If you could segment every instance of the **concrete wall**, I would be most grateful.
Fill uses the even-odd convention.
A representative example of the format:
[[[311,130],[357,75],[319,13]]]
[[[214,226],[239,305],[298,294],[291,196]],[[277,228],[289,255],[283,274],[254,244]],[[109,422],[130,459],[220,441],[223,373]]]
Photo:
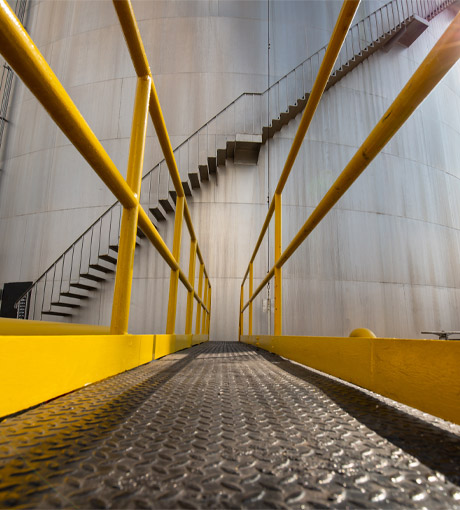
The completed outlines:
[[[284,333],[347,335],[354,327],[369,327],[382,336],[417,336],[425,328],[460,329],[456,316],[460,283],[455,261],[460,250],[458,217],[460,124],[459,69],[454,70],[405,126],[284,269]],[[139,2],[134,7],[174,147],[243,91],[261,91],[327,42],[341,2],[269,2],[245,2],[227,1]],[[17,86],[0,181],[0,283],[34,279],[114,200],[25,88]],[[34,39],[122,173],[126,167],[135,83],[135,77],[111,2],[36,2],[32,4],[29,26]],[[448,11],[433,20],[429,29],[410,49],[395,47],[388,53],[377,53],[325,94],[288,184],[283,200],[284,246],[289,241],[453,17]],[[301,117],[297,117],[261,149],[258,165],[237,165],[230,161],[191,199],[192,216],[213,285],[212,337],[217,340],[237,339],[239,287],[267,209],[266,196],[272,193]],[[164,331],[169,270],[145,241],[136,258],[130,325],[131,332]],[[108,282],[74,320],[81,322],[109,323],[113,282]],[[273,230],[255,262],[255,287],[265,274],[273,248]],[[265,291],[254,304],[254,332],[267,333],[270,317],[261,311]],[[145,172],[162,158],[151,126],[148,133]],[[159,231],[172,246],[172,217]],[[187,272],[189,238],[184,234],[182,264]],[[270,17],[270,57],[267,52],[267,24]],[[184,319],[180,312],[176,331],[183,331]],[[375,7],[363,2],[361,16]],[[180,292],[181,309],[185,303],[185,292]]]

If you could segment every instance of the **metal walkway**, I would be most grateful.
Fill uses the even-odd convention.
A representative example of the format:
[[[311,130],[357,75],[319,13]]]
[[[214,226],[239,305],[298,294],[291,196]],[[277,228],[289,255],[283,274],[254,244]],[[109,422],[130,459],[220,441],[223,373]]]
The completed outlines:
[[[41,508],[330,508],[460,508],[460,436],[368,394],[273,355],[243,344],[215,342],[200,345],[79,390],[0,423],[0,507]]]

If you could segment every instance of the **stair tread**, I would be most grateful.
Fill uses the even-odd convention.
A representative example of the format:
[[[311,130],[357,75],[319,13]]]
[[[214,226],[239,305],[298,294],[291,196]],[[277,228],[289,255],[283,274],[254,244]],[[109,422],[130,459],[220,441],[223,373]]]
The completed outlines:
[[[42,311],[41,313],[44,315],[48,315],[66,317],[71,317],[72,315],[72,314],[64,312],[53,311],[49,310],[51,311]]]
[[[105,261],[116,265],[117,261],[117,258],[110,256],[112,255],[106,254],[102,254],[104,255],[99,255],[99,257],[100,259]]]
[[[71,298],[76,299],[89,299],[89,296],[85,295],[78,294],[70,292],[64,292],[60,294],[62,296]]]
[[[95,269],[102,272],[107,274],[114,273],[115,271],[114,269],[104,266],[100,264],[90,264],[89,268]]]
[[[150,207],[149,210],[150,212],[154,217],[157,221],[164,221],[166,220],[166,216],[163,212],[161,208],[158,206],[156,207]]]
[[[91,273],[81,273],[80,276],[80,278],[82,278],[97,282],[101,282],[105,280],[105,278],[101,276],[96,275]]]
[[[52,302],[51,305],[54,306],[70,308],[78,308],[82,305],[74,303],[55,302]]]
[[[91,290],[96,290],[97,288],[96,286],[92,286],[79,282],[73,282],[75,283],[70,283],[70,286],[84,290],[93,291]]]

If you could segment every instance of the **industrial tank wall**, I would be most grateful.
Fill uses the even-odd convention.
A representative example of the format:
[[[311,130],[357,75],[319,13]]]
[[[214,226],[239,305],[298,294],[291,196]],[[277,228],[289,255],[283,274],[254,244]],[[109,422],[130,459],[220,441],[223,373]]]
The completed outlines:
[[[454,70],[350,192],[284,268],[284,333],[347,335],[353,327],[368,326],[381,336],[416,336],[424,328],[455,328],[459,282],[455,264],[459,253],[458,226],[460,106],[458,92],[459,69]],[[134,6],[174,147],[242,92],[261,90],[327,42],[341,2],[270,2],[270,60],[267,59],[267,2],[134,2]],[[35,279],[113,200],[61,133],[56,130],[31,94],[18,86],[0,189],[0,229],[1,247],[0,282]],[[125,173],[135,81],[133,70],[110,2],[44,2],[33,2],[30,25],[33,37],[121,171]],[[287,244],[453,16],[447,12],[432,20],[430,28],[410,49],[398,48],[374,55],[325,94],[286,189],[283,205],[284,240]],[[271,196],[299,122],[300,115],[262,148],[258,165],[237,165],[230,161],[191,200],[192,215],[213,286],[211,335],[214,340],[237,339],[239,287],[267,209],[268,185]],[[169,271],[145,242],[136,257],[130,320],[130,332],[163,332],[165,325]],[[81,322],[109,323],[113,282],[108,282],[74,320]],[[273,229],[255,263],[255,288],[265,275],[273,249]],[[254,303],[254,333],[267,333],[270,317],[261,307],[266,291]],[[162,159],[150,126],[144,171]],[[181,290],[177,332],[183,332],[185,292]],[[172,246],[172,219],[159,231]],[[188,237],[185,233],[181,259],[186,272],[188,264]],[[362,3],[361,16],[382,2]],[[12,200],[20,189],[20,201]]]

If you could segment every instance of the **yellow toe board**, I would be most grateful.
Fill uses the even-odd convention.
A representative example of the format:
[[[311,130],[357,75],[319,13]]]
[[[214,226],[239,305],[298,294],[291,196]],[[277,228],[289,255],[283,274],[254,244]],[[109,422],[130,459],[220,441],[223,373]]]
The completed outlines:
[[[86,385],[133,368],[152,360],[154,335],[70,335],[64,336],[57,335],[53,336],[0,336],[0,385],[1,389],[0,406],[0,416],[4,416],[27,408]]]
[[[439,340],[343,337],[308,337],[307,336],[241,336],[241,341],[264,349],[347,381],[423,411],[453,422],[460,424],[460,342]]]

